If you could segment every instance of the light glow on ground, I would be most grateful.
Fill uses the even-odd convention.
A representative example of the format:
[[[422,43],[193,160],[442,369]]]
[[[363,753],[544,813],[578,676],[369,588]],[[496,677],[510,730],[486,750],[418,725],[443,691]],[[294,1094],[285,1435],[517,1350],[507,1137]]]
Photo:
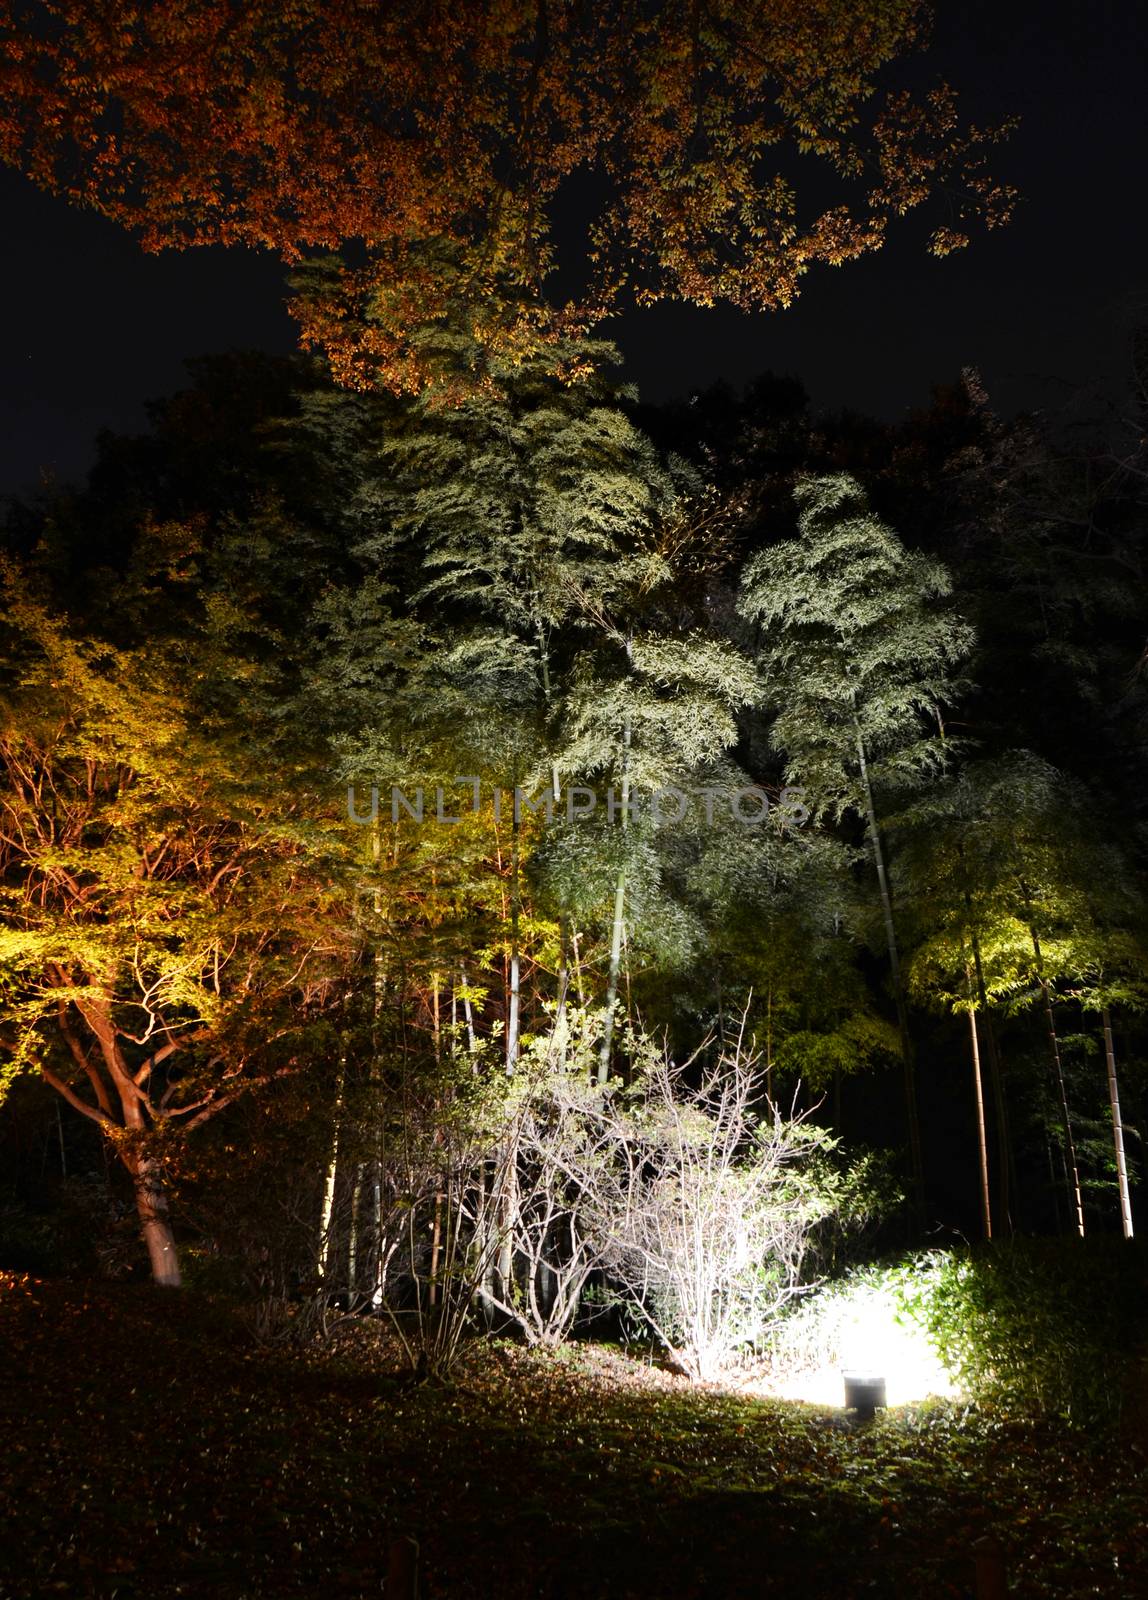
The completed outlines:
[[[922,1328],[901,1312],[891,1291],[860,1283],[847,1294],[837,1293],[818,1306],[814,1296],[796,1320],[799,1329],[804,1325],[805,1337],[791,1337],[785,1349],[776,1355],[769,1377],[761,1387],[774,1397],[836,1407],[844,1406],[844,1372],[884,1376],[888,1406],[899,1406],[934,1398],[958,1398],[960,1391]]]

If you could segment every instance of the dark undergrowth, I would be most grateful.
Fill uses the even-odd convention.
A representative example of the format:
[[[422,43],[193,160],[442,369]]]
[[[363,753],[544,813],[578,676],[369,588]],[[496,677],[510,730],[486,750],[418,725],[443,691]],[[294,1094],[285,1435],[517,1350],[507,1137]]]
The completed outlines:
[[[971,1594],[971,1541],[991,1531],[1006,1549],[1013,1597],[1148,1596],[1146,1455],[1137,1438],[1096,1440],[1042,1420],[950,1405],[907,1408],[852,1430],[833,1412],[699,1389],[601,1346],[574,1346],[548,1359],[502,1343],[475,1343],[453,1386],[415,1385],[403,1377],[387,1334],[371,1324],[348,1326],[321,1352],[254,1349],[226,1306],[136,1286],[47,1282],[0,1276],[4,1501],[0,1509],[0,1594],[7,1600],[60,1594],[158,1600],[168,1597],[381,1596],[388,1537],[405,1532],[420,1542],[423,1598],[526,1600],[789,1596],[833,1600],[856,1596],[939,1597]]]

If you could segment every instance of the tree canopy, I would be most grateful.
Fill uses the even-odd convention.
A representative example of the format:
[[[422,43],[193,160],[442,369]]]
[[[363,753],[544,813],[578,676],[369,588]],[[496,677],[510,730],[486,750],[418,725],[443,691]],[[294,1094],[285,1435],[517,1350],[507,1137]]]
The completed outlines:
[[[338,380],[417,390],[429,375],[409,333],[462,304],[481,347],[515,352],[592,322],[631,296],[772,310],[790,304],[811,265],[839,264],[881,247],[891,219],[942,196],[930,246],[941,254],[966,242],[974,217],[993,225],[1008,219],[1014,192],[988,175],[985,157],[1004,131],[962,127],[950,86],[877,95],[877,75],[925,42],[928,12],[921,0],[711,0],[704,4],[555,4],[553,0],[368,5],[359,0],[249,0],[205,6],[185,0],[129,8],[109,0],[3,0],[0,15],[0,157],[46,188],[132,228],[149,250],[224,242],[274,251],[291,265],[315,259],[296,300],[305,344],[326,349]],[[558,225],[586,212],[585,262],[559,261]],[[559,264],[582,273],[550,304],[543,288]]]

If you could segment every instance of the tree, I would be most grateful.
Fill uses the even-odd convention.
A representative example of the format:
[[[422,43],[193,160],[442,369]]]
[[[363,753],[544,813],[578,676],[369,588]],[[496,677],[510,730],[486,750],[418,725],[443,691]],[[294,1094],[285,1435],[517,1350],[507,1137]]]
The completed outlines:
[[[686,908],[668,892],[669,865],[684,851],[705,846],[717,804],[750,787],[728,754],[737,742],[736,710],[751,703],[758,687],[751,664],[730,644],[694,633],[683,638],[663,635],[648,615],[642,627],[632,594],[612,614],[599,610],[600,631],[595,648],[584,651],[568,698],[564,762],[569,771],[587,781],[607,780],[605,816],[583,841],[571,827],[556,839],[547,866],[553,884],[579,877],[582,904],[600,880],[603,865],[613,889],[604,1023],[599,1064],[600,1082],[609,1076],[616,1005],[630,902],[636,901],[641,915],[628,920],[649,950],[679,944],[678,959],[703,941]],[[727,817],[717,819],[717,828],[738,826]],[[703,815],[697,792],[709,795]]]
[[[518,1328],[530,1344],[557,1345],[570,1333],[591,1275],[604,1268],[609,1248],[607,1229],[593,1225],[604,1181],[615,1148],[611,1119],[602,1115],[603,1097],[594,1072],[597,1032],[593,1019],[581,1010],[557,1018],[549,1033],[537,1035],[511,1111],[514,1129],[512,1145],[516,1167],[516,1203],[509,1218],[508,1251],[517,1269],[491,1288],[491,1306]]]
[[[339,380],[420,389],[430,376],[408,333],[462,304],[481,345],[514,354],[603,314],[632,286],[640,301],[674,298],[760,309],[789,305],[812,264],[839,264],[880,247],[889,222],[943,190],[950,210],[930,241],[939,254],[964,243],[974,215],[991,226],[1008,219],[1014,195],[986,174],[985,155],[1002,132],[960,128],[953,91],[943,84],[918,97],[902,89],[874,108],[876,75],[923,41],[927,14],[921,0],[742,4],[569,6],[542,0],[371,7],[317,0],[206,7],[170,0],[127,13],[118,4],[9,0],[0,8],[0,157],[38,182],[139,232],[146,249],[224,242],[274,251],[288,262],[351,245],[364,262],[326,260],[298,302],[305,343],[326,347]],[[573,176],[594,177],[588,284],[567,306],[547,305],[542,287],[557,263],[554,215]],[[840,193],[806,218],[806,166],[824,167]]]
[[[1131,1237],[1131,1205],[1110,1013],[1111,1005],[1144,1006],[1142,910],[1127,861],[1113,843],[1096,838],[1095,803],[1069,779],[1028,751],[1013,751],[995,761],[975,762],[915,808],[902,862],[914,905],[910,982],[918,993],[987,1019],[992,1008],[1017,1012],[1039,1007],[1044,1017],[1069,1201],[1076,1232],[1084,1234],[1083,1187],[1055,1006],[1070,1001],[1101,1016],[1114,1157],[1123,1229]],[[1002,1181],[1011,1157],[1000,1069],[994,1045],[991,1061]],[[1008,1187],[1001,1181],[1001,1210],[1007,1219]]]
[[[447,410],[416,402],[408,427],[391,431],[382,448],[395,469],[394,534],[422,552],[423,584],[413,599],[417,608],[431,605],[446,626],[412,686],[437,722],[452,729],[454,747],[487,784],[495,782],[513,796],[542,786],[560,803],[563,758],[558,743],[562,692],[556,676],[573,625],[645,574],[651,562],[644,550],[679,498],[675,484],[648,441],[627,417],[611,374],[618,357],[610,345],[586,340],[497,371],[497,387]],[[522,806],[516,798],[508,804],[511,839],[507,1071],[515,1069],[520,1039],[520,930],[523,863]],[[447,348],[458,368],[474,353],[465,340],[428,330],[427,341]],[[585,380],[572,389],[558,380],[564,362],[581,367]]]
[[[914,1191],[919,1208],[923,1201],[923,1174],[913,1061],[892,896],[877,805],[878,793],[905,791],[943,770],[947,755],[941,712],[959,690],[953,673],[971,649],[972,632],[958,617],[936,604],[950,593],[949,575],[940,564],[910,552],[870,510],[862,487],[846,474],[805,480],[794,490],[799,512],[799,538],[766,549],[751,559],[742,577],[740,610],[760,628],[759,656],[769,704],[776,710],[770,741],[785,754],[787,782],[805,789],[813,815],[839,818],[849,811],[863,818],[876,874],[901,1041]]]
[[[184,1136],[261,1083],[294,1069],[302,1055],[324,1048],[323,1018],[338,997],[350,946],[332,915],[332,886],[301,846],[288,797],[264,795],[236,740],[213,729],[203,686],[221,666],[210,636],[136,649],[72,631],[10,563],[2,571],[6,614],[0,649],[0,879],[3,895],[0,970],[7,1003],[3,1039],[12,1072],[34,1069],[77,1111],[94,1123],[130,1175],[155,1282],[177,1287],[180,1278],[163,1174]],[[174,558],[169,529],[158,550],[162,566]]]
[[[1010,1175],[1013,1160],[1002,1070],[990,1013],[1026,979],[1040,942],[1018,913],[1016,838],[1032,820],[1031,791],[1039,769],[1022,754],[1018,759],[970,764],[952,780],[938,785],[916,804],[907,819],[899,866],[909,893],[907,980],[914,996],[967,1015],[974,1096],[982,1223],[986,1239],[993,1235],[980,1039],[987,1040],[997,1139],[998,1231],[1011,1232]],[[1065,1120],[1066,1151],[1072,1147],[1071,1125]]]
[[[1067,963],[1063,971],[1067,990],[1086,1013],[1099,1014],[1102,1029],[1113,1151],[1123,1237],[1134,1237],[1131,1191],[1111,1012],[1115,1005],[1142,1011],[1148,1003],[1144,978],[1146,945],[1143,907],[1119,848],[1093,837],[1076,862],[1077,872],[1070,878],[1066,872],[1069,927],[1065,940]]]
[[[715,560],[707,545],[718,514],[714,501],[681,463],[665,463],[632,420],[613,377],[616,353],[602,342],[585,341],[512,364],[491,364],[492,388],[444,409],[425,397],[379,412],[377,430],[352,475],[368,483],[374,514],[353,546],[358,570],[321,602],[329,659],[320,641],[312,675],[339,688],[323,705],[338,710],[340,761],[348,774],[401,775],[412,787],[457,789],[456,774],[481,778],[487,832],[503,865],[506,912],[497,928],[459,930],[469,940],[506,944],[504,1039],[508,1071],[514,1071],[525,1024],[524,963],[556,961],[560,1007],[579,934],[608,920],[606,1061],[621,973],[627,896],[640,883],[649,938],[683,932],[688,918],[660,889],[667,846],[681,854],[681,829],[665,830],[658,846],[628,808],[663,785],[714,776],[714,763],[738,738],[732,708],[751,699],[756,681],[745,659],[729,644],[709,637],[690,589]],[[620,826],[605,795],[599,793],[594,818],[563,819],[563,785],[609,784],[627,790]],[[464,367],[474,352],[462,331],[424,329],[419,342]],[[396,679],[390,665],[401,619],[418,627],[419,642]],[[466,826],[454,828],[450,850],[457,867],[474,810],[465,797]],[[578,386],[563,385],[559,370],[568,357],[585,372]],[[736,790],[739,779],[728,761],[721,782]],[[494,784],[503,794],[498,816],[489,803]],[[535,935],[533,953],[523,945],[528,925]]]
[[[461,796],[462,820],[447,828],[421,816],[400,832],[400,802],[395,800],[386,856],[376,829],[359,899],[381,964],[401,968],[403,984],[422,987],[421,1009],[439,1055],[441,979],[449,973],[467,1008],[476,989],[504,993],[503,1007],[484,1006],[486,1027],[500,1030],[506,1074],[512,1077],[555,965],[558,1008],[565,1007],[571,941],[577,950],[577,929],[561,896],[556,907],[530,866],[546,817],[561,800],[577,648],[606,606],[668,570],[661,544],[678,533],[680,487],[619,402],[612,347],[586,341],[509,364],[490,361],[491,386],[446,409],[422,397],[397,404],[318,396],[304,406],[302,426],[353,441],[345,488],[372,508],[350,542],[353,570],[321,597],[313,612],[310,662],[298,699],[305,722],[327,728],[341,776],[375,778],[378,791]],[[497,1230],[506,1243],[483,1297],[503,1309],[512,1303],[518,1159],[509,1145],[493,1165],[505,1191]],[[417,340],[445,365],[465,366],[474,350],[463,329],[422,329]],[[584,370],[583,382],[565,386],[559,373],[567,356]],[[356,416],[373,411],[374,423],[357,432]],[[488,982],[501,958],[503,983]]]

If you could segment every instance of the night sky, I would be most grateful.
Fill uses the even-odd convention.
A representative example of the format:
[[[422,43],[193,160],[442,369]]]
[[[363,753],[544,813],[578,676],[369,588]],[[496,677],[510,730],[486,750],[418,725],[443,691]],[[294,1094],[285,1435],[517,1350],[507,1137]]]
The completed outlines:
[[[1148,21],[1138,0],[982,0],[960,5],[941,0],[934,46],[912,73],[919,83],[944,75],[959,87],[965,112],[982,124],[1016,111],[1023,124],[994,167],[1024,192],[1017,217],[1007,230],[975,235],[971,249],[941,262],[924,252],[925,220],[908,219],[878,255],[848,267],[811,273],[800,302],[787,314],[744,317],[725,310],[666,307],[627,316],[609,330],[623,346],[630,376],[650,401],[683,394],[722,378],[737,385],[767,368],[800,376],[818,407],[846,406],[890,420],[927,401],[932,383],[950,381],[964,365],[979,366],[996,409],[1079,407],[1081,388],[1118,400],[1126,377],[1130,329],[1148,321],[1148,206],[1144,197],[1148,143]],[[45,468],[67,480],[85,470],[97,429],[137,430],[143,423],[142,402],[180,387],[184,357],[240,346],[285,353],[294,347],[294,327],[282,304],[282,271],[272,259],[245,252],[199,251],[148,257],[117,227],[40,194],[14,172],[0,171],[5,244],[0,274],[8,330],[2,351],[0,493],[32,488]]]

